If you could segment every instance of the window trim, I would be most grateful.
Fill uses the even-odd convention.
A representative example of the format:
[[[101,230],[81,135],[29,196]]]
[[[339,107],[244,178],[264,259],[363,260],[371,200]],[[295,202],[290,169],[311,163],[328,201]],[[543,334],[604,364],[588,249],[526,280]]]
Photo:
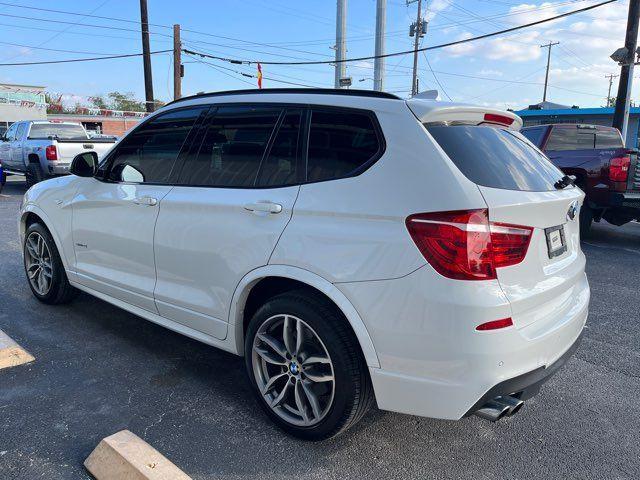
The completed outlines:
[[[104,183],[116,184],[133,185],[175,186],[176,184],[178,175],[184,162],[184,155],[189,151],[193,138],[194,132],[199,130],[203,120],[211,109],[211,105],[203,104],[195,104],[167,110],[157,114],[148,117],[135,126],[127,135],[122,138],[106,156],[101,163],[104,167],[99,169],[94,178]],[[203,109],[196,118],[179,151],[168,179],[167,182],[131,182],[117,181],[108,179],[108,175],[111,170],[114,159],[121,144],[127,140],[130,136],[135,134],[144,126],[150,122],[164,115],[184,110],[198,109],[199,108]]]
[[[142,121],[120,140],[101,162],[106,168],[94,178],[106,183],[142,185],[155,185],[196,188],[241,189],[263,190],[268,189],[298,187],[304,185],[320,183],[356,177],[368,170],[386,153],[387,145],[386,139],[376,114],[373,110],[359,108],[318,104],[285,102],[221,102],[219,103],[204,103],[188,105],[169,109],[158,114],[150,116]],[[296,184],[256,186],[257,174],[253,186],[219,186],[184,184],[177,183],[188,155],[192,153],[192,149],[197,149],[197,155],[202,147],[208,126],[207,122],[210,116],[214,117],[218,109],[227,106],[242,106],[276,108],[281,108],[281,113],[260,163],[260,169],[267,153],[270,151],[283,117],[288,110],[300,109],[301,113],[299,152],[297,167],[298,171]],[[196,120],[185,140],[179,153],[169,179],[166,183],[136,182],[115,182],[106,178],[107,173],[110,169],[115,155],[120,144],[144,125],[161,115],[200,107],[204,108]],[[312,110],[319,110],[340,113],[356,113],[366,115],[371,120],[378,142],[378,150],[371,158],[347,175],[314,181],[307,181],[308,152]]]

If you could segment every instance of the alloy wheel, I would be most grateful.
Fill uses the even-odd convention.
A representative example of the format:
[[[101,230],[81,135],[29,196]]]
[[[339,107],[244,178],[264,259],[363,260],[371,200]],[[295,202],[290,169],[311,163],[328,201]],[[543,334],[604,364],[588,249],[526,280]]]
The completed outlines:
[[[335,392],[335,383],[334,368],[327,349],[315,331],[301,319],[291,315],[280,314],[268,318],[259,328],[254,338],[252,352],[253,371],[257,385],[264,400],[271,410],[285,421],[293,425],[307,427],[317,424],[326,416],[332,405]]]
[[[36,231],[30,233],[25,242],[25,262],[26,272],[30,283],[33,288],[39,295],[44,296],[48,293],[51,287],[53,271],[51,254],[44,238]]]

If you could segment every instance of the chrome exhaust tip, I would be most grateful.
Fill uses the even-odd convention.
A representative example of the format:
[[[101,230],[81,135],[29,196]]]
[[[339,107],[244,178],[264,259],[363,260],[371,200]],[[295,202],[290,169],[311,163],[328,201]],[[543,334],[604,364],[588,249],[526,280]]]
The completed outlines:
[[[500,419],[509,413],[510,409],[509,405],[504,403],[500,403],[494,400],[491,400],[486,403],[479,409],[474,412],[475,415],[487,420],[494,422],[498,421]]]
[[[524,404],[524,401],[512,396],[507,395],[505,396],[498,397],[494,400],[498,403],[509,406],[509,409],[506,415],[511,416],[517,413],[521,409]]]

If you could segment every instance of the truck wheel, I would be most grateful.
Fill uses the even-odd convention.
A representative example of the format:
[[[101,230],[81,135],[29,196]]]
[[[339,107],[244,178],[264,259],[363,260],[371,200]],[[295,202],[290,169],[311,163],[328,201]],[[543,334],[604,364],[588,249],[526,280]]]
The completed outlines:
[[[584,238],[588,237],[590,233],[593,220],[593,209],[585,203],[581,207],[579,216],[580,230],[580,237]]]
[[[25,176],[27,188],[29,188],[38,183],[44,180],[44,176],[41,169],[39,164],[34,163],[30,163],[27,167]]]

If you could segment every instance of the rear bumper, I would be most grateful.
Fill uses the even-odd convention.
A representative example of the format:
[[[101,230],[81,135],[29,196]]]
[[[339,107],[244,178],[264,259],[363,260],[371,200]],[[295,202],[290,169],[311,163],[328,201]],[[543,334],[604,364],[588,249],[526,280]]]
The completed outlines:
[[[612,192],[610,196],[610,202],[611,206],[628,208],[640,210],[640,192],[636,193],[632,192]]]
[[[69,172],[70,164],[69,164],[48,163],[48,169],[47,173],[51,174],[52,175],[64,175],[69,174]]]
[[[488,332],[477,332],[474,327],[487,321],[513,316],[512,308],[497,282],[464,282],[445,279],[434,272],[428,265],[405,277],[395,280],[336,284],[351,301],[365,322],[380,361],[380,368],[369,368],[379,409],[428,417],[455,420],[464,417],[488,395],[498,390],[533,395],[539,386],[569,358],[586,322],[590,292],[582,264],[577,264],[575,274],[551,297],[541,298],[532,315],[519,314],[513,317],[516,326]]]
[[[583,337],[582,331],[577,339],[561,357],[550,365],[540,367],[534,370],[510,379],[504,381],[496,385],[486,392],[464,416],[469,416],[479,409],[487,402],[499,396],[511,395],[523,400],[527,400],[535,396],[540,390],[541,386],[553,376],[573,355],[577,349]]]

